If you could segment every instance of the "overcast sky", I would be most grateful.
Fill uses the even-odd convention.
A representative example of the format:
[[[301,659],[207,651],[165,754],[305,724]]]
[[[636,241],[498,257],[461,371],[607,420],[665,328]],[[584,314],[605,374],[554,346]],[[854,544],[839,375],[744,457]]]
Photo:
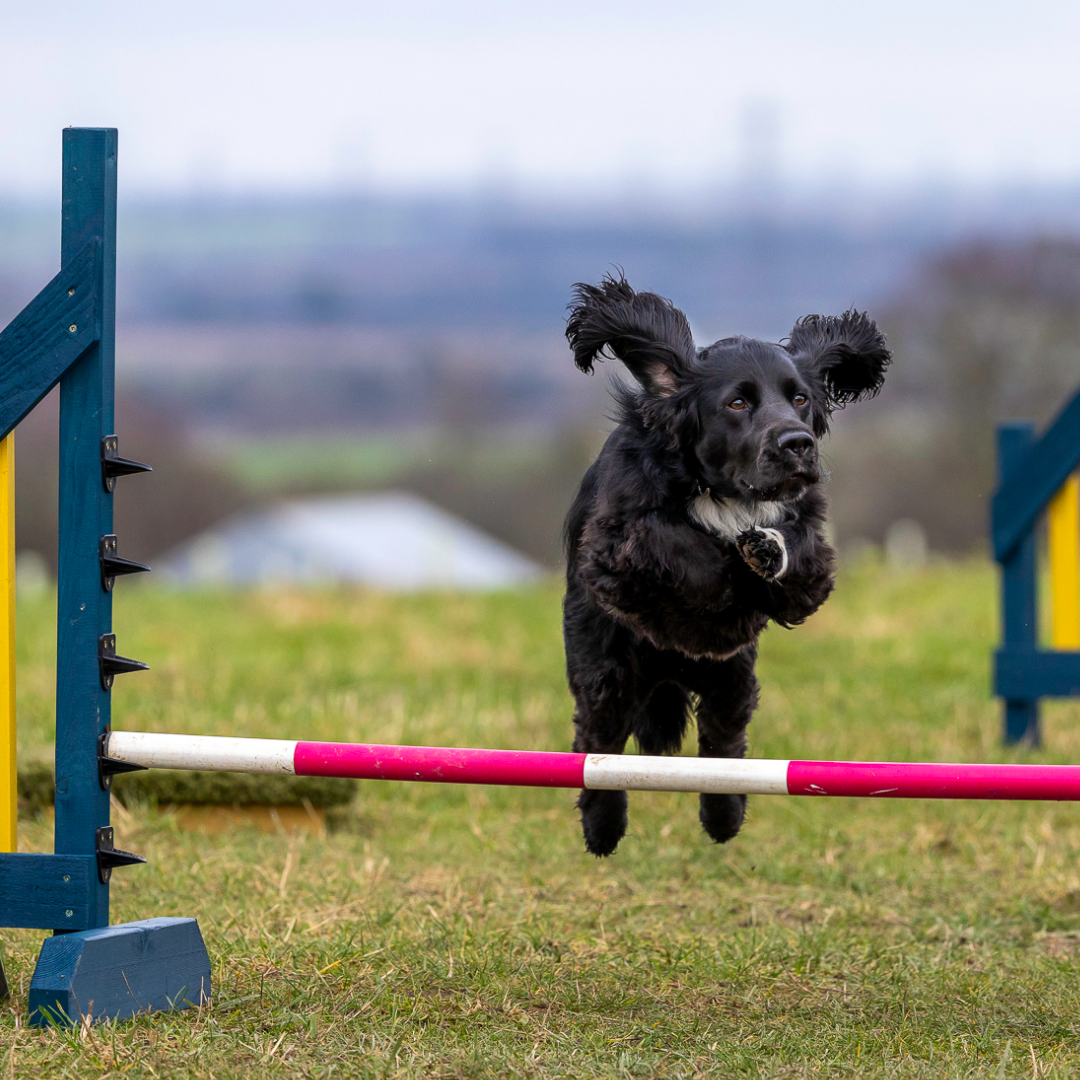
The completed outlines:
[[[433,188],[498,183],[542,190],[700,189],[734,175],[746,156],[745,117],[775,117],[777,166],[791,184],[903,185],[928,179],[985,183],[1080,180],[1080,3],[1054,0],[1019,3],[908,0],[904,3],[786,0],[748,2],[512,0],[379,0],[216,0],[0,0],[0,192],[56,194],[61,127],[71,124],[120,127],[122,182],[128,191],[257,190],[312,191],[371,183],[383,188]]]

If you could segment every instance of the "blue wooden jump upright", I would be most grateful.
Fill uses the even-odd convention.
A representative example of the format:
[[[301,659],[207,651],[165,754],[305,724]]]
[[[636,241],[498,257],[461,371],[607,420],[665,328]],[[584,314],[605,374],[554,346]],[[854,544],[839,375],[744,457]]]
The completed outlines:
[[[9,433],[58,382],[60,395],[55,834],[54,854],[0,853],[0,926],[51,929],[55,935],[44,942],[30,987],[29,1005],[32,1024],[124,1017],[146,1010],[186,1007],[209,998],[210,962],[194,919],[157,919],[109,927],[109,881],[114,868],[146,860],[114,848],[110,818],[109,765],[103,769],[98,742],[109,729],[113,676],[146,666],[117,655],[112,626],[112,589],[115,576],[149,568],[118,557],[113,525],[113,491],[117,477],[149,468],[120,457],[114,423],[114,341],[117,168],[117,130],[67,128],[63,133],[63,180],[60,272],[0,334],[0,437]]]
[[[1039,440],[1029,422],[1014,422],[998,427],[998,487],[992,501],[991,532],[994,556],[1001,566],[1002,644],[995,658],[994,691],[1005,700],[1004,741],[1034,745],[1040,741],[1038,703],[1041,697],[1080,696],[1080,651],[1039,648],[1038,617],[1037,527],[1044,510],[1080,464],[1080,395],[1078,391]]]

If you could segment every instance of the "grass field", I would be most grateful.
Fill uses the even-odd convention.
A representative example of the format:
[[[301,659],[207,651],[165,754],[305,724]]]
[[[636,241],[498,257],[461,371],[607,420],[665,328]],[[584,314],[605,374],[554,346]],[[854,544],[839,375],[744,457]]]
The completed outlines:
[[[78,1033],[28,1031],[20,1025],[40,932],[5,931],[3,948],[17,997],[1,1014],[0,1077],[637,1077],[758,1076],[1067,1077],[1080,1073],[1080,807],[1051,804],[912,803],[754,797],[742,836],[725,848],[709,844],[698,826],[693,796],[632,794],[630,833],[615,857],[599,862],[583,853],[570,792],[367,783],[344,827],[320,839],[242,831],[214,838],[179,832],[173,819],[141,807],[115,816],[118,845],[148,855],[151,864],[114,875],[113,921],[164,915],[197,915],[214,962],[215,1000],[199,1013],[152,1017]],[[115,621],[121,653],[151,662],[152,672],[117,680],[115,726],[189,732],[548,749],[569,748],[569,700],[563,684],[557,586],[519,595],[390,597],[354,592],[178,595],[120,584]],[[999,708],[988,696],[989,653],[995,638],[992,568],[976,560],[898,576],[868,561],[844,574],[834,599],[803,629],[766,633],[760,669],[765,692],[750,738],[754,756],[1013,761],[998,744]],[[20,610],[21,752],[42,755],[51,741],[53,611],[47,595]],[[1064,702],[1046,708],[1046,749],[1031,760],[1080,761],[1080,708]],[[49,850],[51,831],[45,819],[22,823],[22,850]]]

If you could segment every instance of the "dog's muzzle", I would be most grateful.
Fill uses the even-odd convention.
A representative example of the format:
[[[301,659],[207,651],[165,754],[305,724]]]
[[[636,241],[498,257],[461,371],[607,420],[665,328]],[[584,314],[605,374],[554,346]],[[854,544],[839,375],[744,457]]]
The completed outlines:
[[[811,433],[801,429],[789,429],[781,432],[761,454],[758,464],[759,477],[758,488],[768,493],[768,497],[781,499],[797,497],[803,490],[819,482],[821,477],[816,440]]]

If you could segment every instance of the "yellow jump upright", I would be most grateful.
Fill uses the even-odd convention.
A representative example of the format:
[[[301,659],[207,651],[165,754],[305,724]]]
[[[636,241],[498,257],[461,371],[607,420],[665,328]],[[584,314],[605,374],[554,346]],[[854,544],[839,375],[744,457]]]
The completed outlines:
[[[0,440],[0,851],[13,852],[17,850],[17,779],[15,685],[15,532],[14,509],[14,432]]]
[[[1071,651],[1080,650],[1080,474],[1072,474],[1048,505],[1047,514],[1048,549],[1051,589],[1051,644],[1054,649]]]

